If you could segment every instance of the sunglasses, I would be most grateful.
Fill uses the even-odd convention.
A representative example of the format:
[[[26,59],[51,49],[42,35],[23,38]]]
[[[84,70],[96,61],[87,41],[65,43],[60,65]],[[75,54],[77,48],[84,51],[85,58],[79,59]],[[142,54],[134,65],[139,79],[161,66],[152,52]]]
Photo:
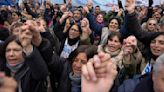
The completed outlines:
[[[156,26],[156,24],[154,23],[150,23],[147,25],[151,25]]]

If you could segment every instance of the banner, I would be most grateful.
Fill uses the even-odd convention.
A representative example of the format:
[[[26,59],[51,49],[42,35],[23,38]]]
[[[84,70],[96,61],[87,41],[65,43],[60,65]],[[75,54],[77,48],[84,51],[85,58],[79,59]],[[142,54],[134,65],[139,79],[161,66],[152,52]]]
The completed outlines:
[[[15,3],[11,0],[0,0],[0,6],[5,5],[13,6],[14,4]]]
[[[112,10],[112,6],[114,8],[115,6],[115,9],[118,5],[118,4],[117,0],[92,0],[93,2],[94,8],[97,4],[98,5],[102,8],[100,9],[106,11]],[[81,5],[82,6],[87,4],[88,0],[72,0],[73,7],[74,6],[80,6]]]

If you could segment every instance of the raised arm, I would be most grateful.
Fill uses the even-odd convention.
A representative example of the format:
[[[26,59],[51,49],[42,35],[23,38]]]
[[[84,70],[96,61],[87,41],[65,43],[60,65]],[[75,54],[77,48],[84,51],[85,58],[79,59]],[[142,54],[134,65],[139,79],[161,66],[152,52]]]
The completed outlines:
[[[147,32],[142,30],[140,23],[137,17],[137,15],[135,11],[135,0],[127,0],[126,3],[125,7],[128,13],[127,14],[127,18],[126,16],[127,20],[127,29],[131,34],[136,36],[137,39],[141,41],[141,42],[145,44],[149,44],[152,37],[155,33],[153,32]]]

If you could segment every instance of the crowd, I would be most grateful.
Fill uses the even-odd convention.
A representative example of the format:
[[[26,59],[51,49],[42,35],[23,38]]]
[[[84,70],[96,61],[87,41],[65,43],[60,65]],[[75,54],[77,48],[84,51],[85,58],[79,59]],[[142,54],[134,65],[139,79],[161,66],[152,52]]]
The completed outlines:
[[[100,6],[93,7],[93,2],[89,0],[85,6],[72,6],[71,0],[66,4],[52,4],[48,1],[46,1],[42,4],[38,3],[32,3],[24,1],[20,6],[17,5],[8,7],[3,5],[0,9],[0,86],[0,92],[164,92],[164,48],[164,4],[153,6],[153,0],[149,0],[149,6],[135,6],[135,0],[126,0],[124,9],[120,0],[118,2],[119,9],[106,12],[102,11]]]

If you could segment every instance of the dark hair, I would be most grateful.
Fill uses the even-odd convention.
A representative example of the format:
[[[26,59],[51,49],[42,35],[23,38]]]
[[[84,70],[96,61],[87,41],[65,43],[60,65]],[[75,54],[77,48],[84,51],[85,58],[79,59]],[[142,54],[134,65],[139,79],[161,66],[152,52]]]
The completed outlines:
[[[22,15],[19,11],[15,11],[11,13],[16,13],[17,15],[21,17]]]
[[[86,53],[87,59],[88,59],[92,58],[96,53],[97,55],[97,46],[93,45],[80,45],[75,51],[71,52],[71,53],[68,58],[68,59],[71,63],[72,65],[73,61],[79,53]]]
[[[123,39],[120,32],[111,32],[109,36],[108,35],[108,40],[111,39],[116,36],[118,37],[120,43],[122,44],[123,43]],[[107,40],[107,42],[108,42],[108,41]]]
[[[0,12],[0,24],[2,24],[2,26],[7,19],[9,14],[7,11],[3,10],[1,11]]]
[[[118,24],[118,28],[122,27],[121,26],[121,19],[117,17],[114,17],[110,18],[108,23],[110,23],[113,19],[117,20]]]
[[[77,26],[80,33],[81,34],[82,34],[82,30],[80,25],[77,23],[72,23],[67,32],[67,35],[73,25],[76,25]]]
[[[11,23],[13,24],[11,25],[9,30],[11,35],[12,33],[13,35],[13,30],[18,27],[20,27],[24,24],[21,22],[13,22],[15,23]]]
[[[101,7],[98,5],[94,6],[97,7]]]
[[[13,35],[12,35],[8,37],[5,41],[3,45],[2,56],[5,57],[6,48],[10,42],[14,41],[19,45],[22,47],[22,46],[17,36]]]

